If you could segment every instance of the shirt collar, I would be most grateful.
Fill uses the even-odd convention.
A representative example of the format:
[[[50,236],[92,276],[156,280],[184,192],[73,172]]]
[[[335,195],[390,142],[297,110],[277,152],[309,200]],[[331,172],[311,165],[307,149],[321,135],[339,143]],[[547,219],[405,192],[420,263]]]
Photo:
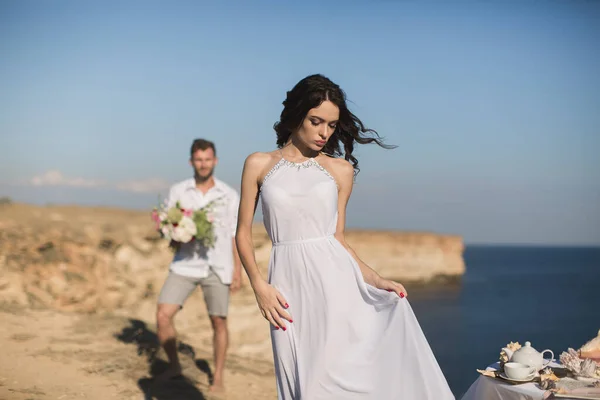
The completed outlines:
[[[216,178],[214,178],[215,184],[207,193],[207,194],[211,192],[225,193],[224,187],[224,183],[219,180]],[[186,181],[185,190],[196,190],[196,183],[194,178],[191,178]]]

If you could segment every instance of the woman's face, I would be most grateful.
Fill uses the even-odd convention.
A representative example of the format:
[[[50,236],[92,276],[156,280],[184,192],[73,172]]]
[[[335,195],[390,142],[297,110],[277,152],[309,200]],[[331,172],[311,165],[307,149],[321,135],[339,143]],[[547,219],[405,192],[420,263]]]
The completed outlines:
[[[329,100],[325,100],[317,107],[309,110],[301,125],[295,133],[296,136],[303,145],[314,151],[321,151],[335,130],[339,117],[339,108]]]

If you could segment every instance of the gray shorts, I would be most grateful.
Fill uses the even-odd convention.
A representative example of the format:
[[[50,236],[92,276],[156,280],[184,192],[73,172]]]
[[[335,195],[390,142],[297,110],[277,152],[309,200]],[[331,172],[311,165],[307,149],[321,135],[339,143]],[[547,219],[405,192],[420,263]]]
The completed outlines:
[[[202,289],[204,298],[209,315],[226,317],[228,313],[230,286],[222,283],[219,277],[211,270],[209,274],[206,278],[195,278],[179,275],[173,272],[170,272],[161,290],[158,300],[158,304],[177,304],[182,307],[187,298],[188,298],[199,284]]]

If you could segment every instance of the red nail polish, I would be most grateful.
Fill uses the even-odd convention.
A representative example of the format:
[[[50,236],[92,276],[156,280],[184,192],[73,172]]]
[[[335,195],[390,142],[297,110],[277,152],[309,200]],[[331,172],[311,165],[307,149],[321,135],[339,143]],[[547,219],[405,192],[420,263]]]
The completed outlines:
[[[385,289],[389,292],[392,292],[392,290],[390,289]]]
[[[276,328],[274,329],[279,330],[279,327],[277,326],[274,327]]]
[[[286,331],[286,328],[284,327],[282,327],[283,331]]]
[[[289,306],[287,302],[285,305],[285,308],[289,308]]]
[[[293,320],[290,319],[289,322],[292,323],[293,323]]]
[[[400,293],[400,297],[403,298],[406,296],[402,293]]]

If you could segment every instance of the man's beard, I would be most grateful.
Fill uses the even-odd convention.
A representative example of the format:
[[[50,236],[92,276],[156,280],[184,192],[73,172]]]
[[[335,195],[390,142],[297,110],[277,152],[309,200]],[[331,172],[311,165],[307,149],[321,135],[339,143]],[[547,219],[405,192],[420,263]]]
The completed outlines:
[[[208,174],[204,176],[202,175],[197,171],[195,171],[195,177],[196,181],[201,183],[206,181],[212,177],[214,172],[214,168],[210,170]]]

